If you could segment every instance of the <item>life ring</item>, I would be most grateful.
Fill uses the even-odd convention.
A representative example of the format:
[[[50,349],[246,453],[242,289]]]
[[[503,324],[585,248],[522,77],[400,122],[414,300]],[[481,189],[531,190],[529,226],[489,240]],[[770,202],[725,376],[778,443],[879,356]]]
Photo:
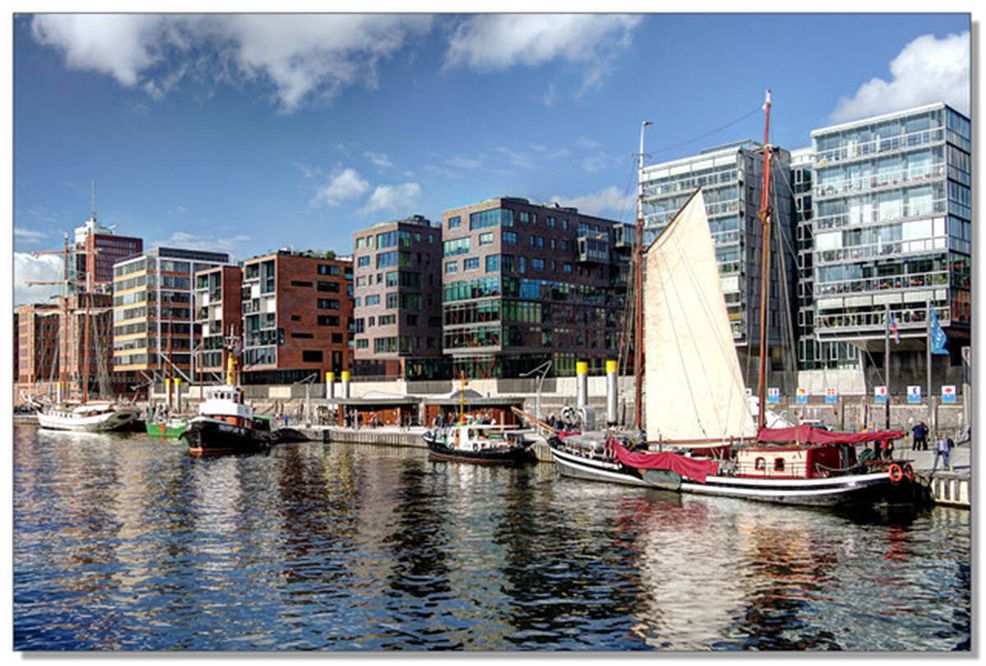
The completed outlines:
[[[904,474],[902,469],[899,465],[895,464],[891,464],[888,470],[888,474],[891,482],[895,484],[900,482],[903,478]]]
[[[904,477],[909,481],[907,482],[913,482],[915,475],[914,471],[911,465],[906,462],[903,467],[903,473]]]

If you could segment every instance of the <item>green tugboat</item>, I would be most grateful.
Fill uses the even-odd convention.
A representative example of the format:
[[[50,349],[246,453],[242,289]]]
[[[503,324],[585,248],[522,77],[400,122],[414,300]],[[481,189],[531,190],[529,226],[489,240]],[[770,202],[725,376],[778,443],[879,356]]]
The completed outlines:
[[[165,420],[148,420],[146,423],[146,432],[149,437],[167,439],[176,439],[180,437],[188,427],[189,419],[186,417],[172,417]]]

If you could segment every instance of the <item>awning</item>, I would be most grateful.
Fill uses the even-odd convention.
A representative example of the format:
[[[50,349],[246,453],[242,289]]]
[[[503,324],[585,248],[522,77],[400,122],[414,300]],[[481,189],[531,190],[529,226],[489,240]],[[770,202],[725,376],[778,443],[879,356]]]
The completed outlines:
[[[794,427],[774,429],[760,429],[758,436],[758,442],[772,442],[789,443],[793,442],[813,444],[850,444],[865,443],[903,438],[906,434],[902,431],[883,431],[856,433],[834,432],[811,427],[805,423]]]

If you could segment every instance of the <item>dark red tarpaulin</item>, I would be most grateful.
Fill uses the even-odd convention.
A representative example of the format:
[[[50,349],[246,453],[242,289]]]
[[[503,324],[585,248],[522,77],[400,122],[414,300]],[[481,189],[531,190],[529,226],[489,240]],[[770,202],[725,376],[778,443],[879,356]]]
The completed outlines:
[[[789,443],[794,442],[816,444],[850,444],[865,443],[890,439],[898,439],[905,436],[904,431],[882,431],[859,433],[849,433],[835,432],[814,428],[807,424],[803,424],[789,428],[761,429],[758,435],[758,442],[776,442]]]
[[[686,477],[704,484],[709,474],[716,474],[718,470],[718,462],[710,460],[691,458],[670,452],[660,453],[637,453],[631,452],[617,442],[613,444],[618,460],[628,467],[674,471],[684,477]]]

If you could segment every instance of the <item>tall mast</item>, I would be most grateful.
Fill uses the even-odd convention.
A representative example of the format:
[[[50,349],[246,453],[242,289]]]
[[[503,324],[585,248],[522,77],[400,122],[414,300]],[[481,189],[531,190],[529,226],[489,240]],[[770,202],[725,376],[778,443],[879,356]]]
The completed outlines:
[[[637,431],[642,431],[643,360],[643,255],[644,233],[643,200],[644,133],[646,127],[653,124],[651,121],[642,121],[640,131],[640,146],[638,156],[638,199],[636,229],[636,240],[634,254],[635,271],[634,282],[634,355],[635,390],[634,417],[634,426]]]
[[[769,144],[769,128],[771,101],[771,92],[767,89],[764,107],[765,119],[761,197],[761,204],[759,214],[762,232],[761,237],[762,249],[761,264],[759,353],[758,394],[758,430],[765,428],[766,381],[766,373],[768,352],[767,341],[768,310],[770,254],[770,232],[772,211],[770,207],[770,178],[771,152]]]
[[[64,263],[63,272],[64,276],[63,299],[63,315],[59,338],[61,351],[59,361],[61,368],[60,384],[63,395],[63,400],[69,399],[68,392],[68,381],[67,366],[69,345],[68,340],[68,317],[69,309],[68,305],[70,289],[70,272],[69,265],[70,259],[68,237],[68,233],[64,231],[63,238],[64,247],[63,252]]]

